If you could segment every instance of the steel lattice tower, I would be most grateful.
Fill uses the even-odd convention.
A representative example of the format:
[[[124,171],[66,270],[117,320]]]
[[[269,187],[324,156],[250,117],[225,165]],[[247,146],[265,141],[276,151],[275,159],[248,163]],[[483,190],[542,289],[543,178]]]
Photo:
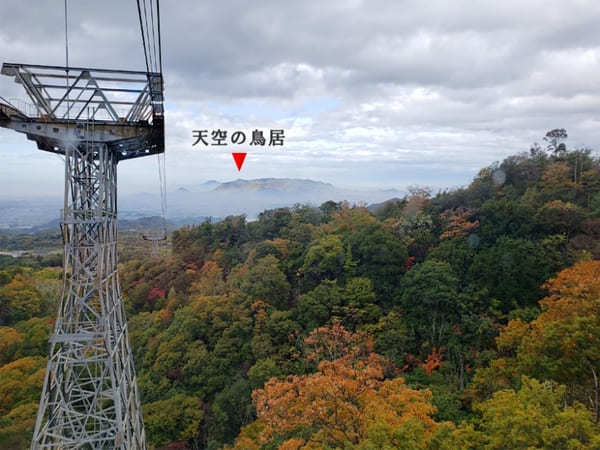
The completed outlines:
[[[64,155],[65,165],[64,207],[61,223],[64,246],[64,282],[62,296],[53,336],[50,340],[50,354],[31,449],[146,449],[146,444],[135,372],[117,272],[117,166],[119,161],[164,152],[163,90],[162,75],[158,73],[14,64],[4,64],[1,73],[13,77],[25,90],[33,103],[26,105],[0,99],[0,126],[24,133],[43,150]]]

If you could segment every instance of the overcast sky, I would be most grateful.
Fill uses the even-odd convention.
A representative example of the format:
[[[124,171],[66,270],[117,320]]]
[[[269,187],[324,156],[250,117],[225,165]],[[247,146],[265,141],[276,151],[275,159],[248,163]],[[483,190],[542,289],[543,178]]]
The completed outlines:
[[[167,106],[167,176],[170,189],[214,179],[225,181],[237,178],[296,177],[322,180],[342,186],[394,187],[402,189],[411,184],[449,187],[467,184],[479,168],[528,148],[551,128],[564,127],[569,131],[568,145],[600,148],[600,3],[596,0],[411,1],[349,0],[292,1],[162,0],[161,7]],[[142,70],[144,65],[135,0],[69,0],[70,65]],[[64,65],[63,0],[2,0],[0,19],[0,61]],[[56,156],[38,150],[23,136],[0,128],[0,196],[60,193],[63,181],[62,161]],[[287,136],[283,150],[230,145],[220,150],[192,147],[192,129],[217,129],[238,130],[284,128]],[[119,179],[121,193],[157,190],[158,174],[154,157],[121,163]],[[0,95],[11,98],[25,96],[9,77],[0,77]],[[230,151],[250,152],[240,175],[235,168]]]

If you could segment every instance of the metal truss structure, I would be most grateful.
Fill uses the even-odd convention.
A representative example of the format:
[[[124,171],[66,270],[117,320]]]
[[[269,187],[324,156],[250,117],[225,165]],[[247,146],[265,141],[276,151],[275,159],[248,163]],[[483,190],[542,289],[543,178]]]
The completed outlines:
[[[161,246],[165,244],[167,240],[166,234],[148,234],[150,233],[142,235],[143,240],[147,241],[151,243],[151,247],[150,258],[157,258],[161,257]]]
[[[61,225],[64,244],[64,282],[60,308],[50,344],[50,353],[31,449],[146,449],[146,443],[135,373],[117,272],[117,164],[121,160],[164,152],[163,89],[161,73],[15,64],[3,64],[2,74],[10,76],[25,89],[32,103],[27,108],[0,98],[0,126],[23,133],[43,150],[65,156],[65,191]]]
[[[80,144],[93,137],[96,143],[104,144],[122,160],[164,152],[163,87],[162,74],[131,71],[33,65],[6,63],[2,65],[1,74],[14,77],[15,82],[23,86],[32,103],[14,102],[0,99],[0,126],[26,134],[29,139],[36,141],[39,149],[64,155],[67,147]],[[89,122],[94,122],[94,136],[87,136],[85,128]]]

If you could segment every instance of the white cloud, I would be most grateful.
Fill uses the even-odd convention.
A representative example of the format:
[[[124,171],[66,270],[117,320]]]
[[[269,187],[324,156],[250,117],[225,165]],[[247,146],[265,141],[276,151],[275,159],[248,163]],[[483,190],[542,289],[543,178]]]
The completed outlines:
[[[288,132],[284,150],[252,149],[242,175],[246,177],[275,176],[306,176],[345,185],[354,184],[403,187],[409,184],[466,184],[478,168],[516,152],[525,150],[550,128],[567,127],[572,145],[600,146],[600,34],[596,33],[600,15],[599,1],[508,0],[504,2],[352,0],[285,2],[270,0],[250,5],[240,0],[208,2],[162,1],[164,56],[167,86],[167,161],[170,184],[238,177],[229,153],[237,148],[223,150],[192,148],[192,129],[224,128],[230,131],[282,127]],[[71,58],[74,65],[140,68],[144,67],[134,2],[80,0],[71,4]],[[33,7],[19,0],[5,0],[0,21],[0,54],[7,60],[61,64],[64,57],[62,6],[47,0]],[[0,130],[0,154],[5,153],[0,174],[9,191],[19,191],[43,171],[48,159],[27,142]],[[122,164],[120,183],[124,190],[153,189],[155,161],[138,161]],[[23,95],[7,77],[1,77],[0,95]],[[47,181],[48,190],[59,184]],[[62,177],[58,164],[54,175]]]

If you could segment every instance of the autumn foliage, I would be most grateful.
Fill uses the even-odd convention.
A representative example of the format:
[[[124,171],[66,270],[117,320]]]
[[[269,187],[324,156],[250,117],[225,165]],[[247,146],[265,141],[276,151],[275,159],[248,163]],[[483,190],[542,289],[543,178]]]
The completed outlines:
[[[600,449],[600,160],[588,150],[568,150],[562,141],[567,135],[561,129],[549,132],[550,152],[535,144],[529,152],[514,155],[481,170],[467,187],[437,192],[414,186],[406,196],[366,207],[328,201],[319,206],[300,205],[264,211],[254,221],[235,215],[175,230],[169,237],[172,248],[168,259],[148,258],[129,244],[139,241],[139,234],[120,233],[120,276],[149,448],[216,449],[228,448],[272,450],[327,449],[385,450],[400,449]],[[0,449],[21,449],[29,446],[63,280],[58,258],[14,258],[0,253]],[[13,244],[16,235],[0,233],[0,251]],[[44,235],[26,234],[19,241],[37,243]]]
[[[432,351],[428,356],[426,360],[422,365],[423,369],[427,375],[431,375],[434,371],[440,367],[442,362],[442,349],[438,349],[434,347]]]
[[[509,387],[519,372],[541,379],[551,379],[568,386],[565,399],[590,404],[596,423],[600,417],[600,388],[599,384],[600,362],[600,261],[584,261],[562,271],[544,285],[549,295],[539,301],[543,312],[529,324],[519,319],[511,321],[497,339],[499,349],[508,356],[493,363],[504,367],[514,375],[499,383],[501,371],[481,371],[476,379],[476,386],[486,392],[484,386],[490,383]]]
[[[445,231],[440,235],[440,239],[446,239],[456,237],[467,236],[477,228],[479,224],[478,220],[472,221],[468,219],[472,212],[464,208],[458,208],[455,210],[449,210],[442,213],[441,218],[447,222],[445,226]]]
[[[236,442],[236,449],[257,449],[266,444],[277,442],[280,449],[357,448],[382,448],[386,446],[399,446],[410,434],[419,448],[426,446],[438,424],[431,418],[436,408],[431,404],[432,392],[414,390],[407,387],[401,377],[386,379],[384,373],[389,362],[375,353],[364,354],[360,344],[352,346],[358,340],[339,325],[331,329],[319,329],[306,340],[309,345],[319,344],[312,354],[313,358],[320,356],[324,359],[319,362],[316,373],[302,376],[290,376],[282,380],[273,378],[266,383],[263,389],[255,390],[252,395],[258,417],[257,421],[244,429]],[[340,348],[332,344],[335,336],[340,336]],[[419,437],[412,436],[412,431],[419,429]],[[329,360],[335,354],[337,359]]]

